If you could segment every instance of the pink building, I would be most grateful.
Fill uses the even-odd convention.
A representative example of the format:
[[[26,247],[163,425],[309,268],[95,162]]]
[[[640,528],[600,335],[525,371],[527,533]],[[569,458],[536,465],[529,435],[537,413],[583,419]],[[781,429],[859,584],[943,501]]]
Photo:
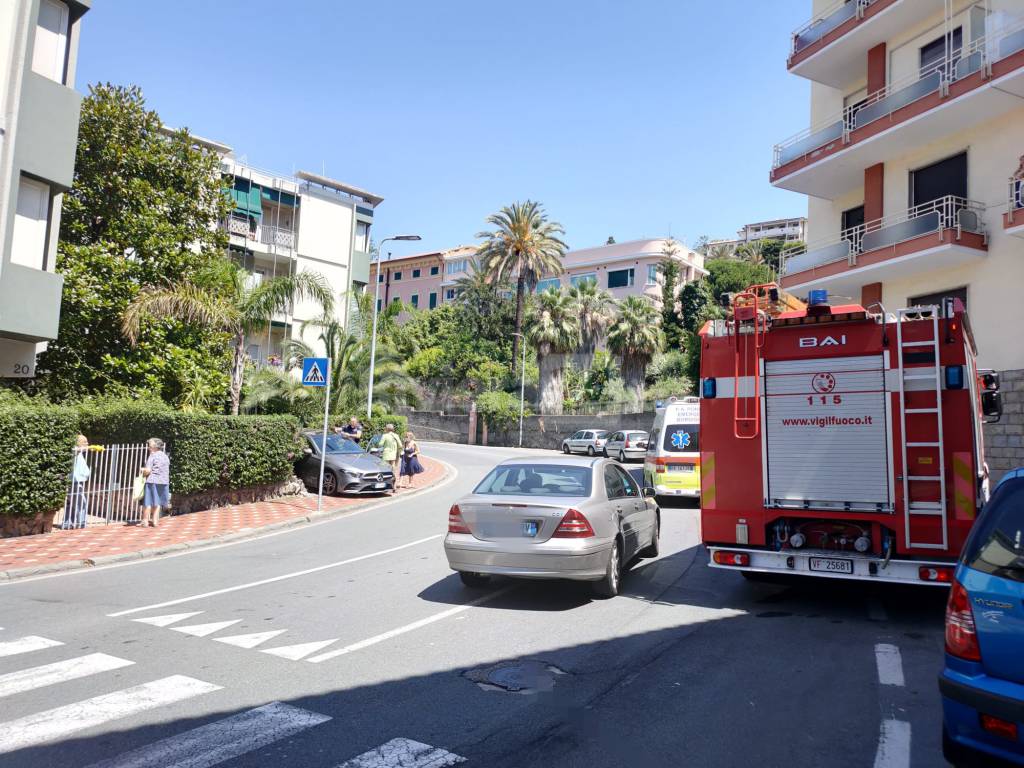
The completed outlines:
[[[370,277],[367,290],[373,292],[375,284],[379,284],[378,310],[388,304],[398,301],[419,309],[434,309],[444,301],[453,297],[453,286],[456,279],[464,274],[469,269],[468,260],[472,258],[476,250],[475,246],[460,246],[447,251],[425,252],[383,261],[379,265],[374,261],[370,266]]]

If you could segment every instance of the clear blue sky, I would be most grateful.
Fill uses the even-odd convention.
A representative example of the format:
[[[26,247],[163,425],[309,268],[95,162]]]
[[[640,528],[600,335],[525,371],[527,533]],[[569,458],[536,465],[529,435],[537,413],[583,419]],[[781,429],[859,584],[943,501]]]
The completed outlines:
[[[374,226],[375,239],[404,231],[423,235],[423,251],[472,241],[488,214],[512,200],[537,199],[565,226],[571,247],[670,234],[691,243],[701,234],[730,238],[744,222],[806,213],[804,197],[771,188],[767,181],[773,144],[807,126],[809,84],[785,71],[790,32],[810,15],[810,0],[619,0],[520,0],[514,4],[479,0],[293,0],[181,0],[171,3],[130,0],[96,0],[83,22],[77,88],[100,81],[139,85],[165,122],[226,143],[256,166],[287,172],[302,168],[326,174],[383,195]]]

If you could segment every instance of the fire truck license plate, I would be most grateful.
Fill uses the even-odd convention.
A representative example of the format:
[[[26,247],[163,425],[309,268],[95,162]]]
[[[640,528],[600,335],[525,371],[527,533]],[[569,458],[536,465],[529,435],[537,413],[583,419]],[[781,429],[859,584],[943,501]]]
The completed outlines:
[[[809,565],[811,571],[818,571],[853,574],[853,561],[846,559],[824,558],[810,558]]]

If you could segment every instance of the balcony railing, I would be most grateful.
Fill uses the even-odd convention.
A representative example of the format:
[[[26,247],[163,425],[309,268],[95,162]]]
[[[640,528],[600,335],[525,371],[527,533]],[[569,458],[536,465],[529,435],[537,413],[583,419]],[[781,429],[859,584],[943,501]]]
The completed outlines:
[[[899,109],[937,92],[946,94],[950,85],[1024,49],[1024,17],[1016,17],[998,30],[970,42],[967,46],[953,50],[946,57],[907,77],[892,82],[859,103],[847,106],[842,111],[774,146],[773,170],[808,154],[833,142],[849,143],[853,131],[886,117]]]
[[[226,227],[229,234],[236,235],[266,245],[289,249],[293,249],[295,238],[293,230],[284,228],[258,224],[253,226],[249,220],[234,216],[228,216]]]
[[[1007,211],[1012,222],[1015,218],[1016,212],[1024,210],[1024,180],[1017,178],[1010,178],[1008,185],[1008,207]]]
[[[842,231],[838,238],[817,243],[787,253],[782,269],[783,275],[789,275],[836,262],[847,261],[851,267],[855,266],[857,256],[948,229],[956,229],[957,233],[968,232],[985,235],[983,215],[986,207],[982,203],[955,196],[946,196],[936,200],[921,204],[899,214],[872,221]]]
[[[849,19],[862,17],[865,9],[877,0],[843,0],[827,8],[796,30],[792,36],[792,53],[795,54],[815,43]]]

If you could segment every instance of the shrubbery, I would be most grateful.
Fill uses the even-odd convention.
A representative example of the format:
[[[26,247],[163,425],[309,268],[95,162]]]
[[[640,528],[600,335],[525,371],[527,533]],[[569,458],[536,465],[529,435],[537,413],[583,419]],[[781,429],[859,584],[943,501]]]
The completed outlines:
[[[171,489],[174,494],[191,494],[214,489],[238,489],[283,481],[292,475],[300,423],[291,416],[219,416],[177,411],[152,401],[109,401],[97,400],[71,407],[5,402],[0,405],[0,513],[30,515],[55,509],[62,505],[72,464],[72,446],[79,431],[95,444],[138,443],[155,436],[165,441],[171,460]]]
[[[375,413],[372,418],[368,419],[364,415],[354,414],[335,414],[330,417],[329,424],[333,427],[341,427],[347,424],[351,416],[356,415],[363,427],[363,433],[366,440],[373,436],[382,434],[387,423],[394,424],[396,433],[401,437],[408,429],[408,421],[406,416],[391,414]],[[322,413],[320,419],[315,425],[310,425],[310,428],[318,429],[322,427]]]

